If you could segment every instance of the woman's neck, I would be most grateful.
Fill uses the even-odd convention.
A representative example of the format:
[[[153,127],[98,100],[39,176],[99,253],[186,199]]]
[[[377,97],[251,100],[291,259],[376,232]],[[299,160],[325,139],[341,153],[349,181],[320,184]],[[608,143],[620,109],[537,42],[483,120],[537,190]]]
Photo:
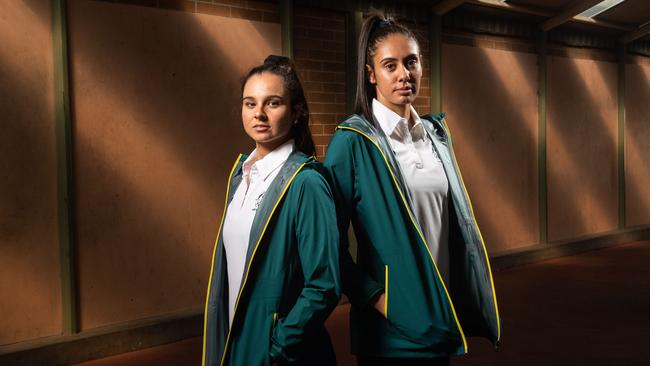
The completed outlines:
[[[409,128],[413,126],[414,122],[414,118],[412,118],[411,114],[412,108],[411,104],[396,105],[396,104],[385,103],[378,99],[378,101],[391,110],[403,118],[408,122]]]
[[[263,142],[256,142],[256,160],[260,160],[273,151],[282,145],[286,142],[289,141],[290,137],[286,137],[288,138],[270,141],[262,143]]]

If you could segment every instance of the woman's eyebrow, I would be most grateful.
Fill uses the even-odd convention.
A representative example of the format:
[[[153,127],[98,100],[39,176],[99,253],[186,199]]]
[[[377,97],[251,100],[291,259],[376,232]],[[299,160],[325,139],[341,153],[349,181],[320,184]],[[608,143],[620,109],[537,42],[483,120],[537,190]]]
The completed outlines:
[[[387,57],[383,59],[379,62],[382,63],[388,61],[397,61],[397,58],[393,57]]]

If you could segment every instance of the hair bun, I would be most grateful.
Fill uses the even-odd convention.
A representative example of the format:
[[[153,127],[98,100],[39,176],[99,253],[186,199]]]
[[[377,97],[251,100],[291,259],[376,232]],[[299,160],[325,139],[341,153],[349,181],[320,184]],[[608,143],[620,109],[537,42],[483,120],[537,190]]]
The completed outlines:
[[[268,55],[264,61],[264,64],[275,66],[291,66],[291,62],[290,59],[284,56],[272,55]]]

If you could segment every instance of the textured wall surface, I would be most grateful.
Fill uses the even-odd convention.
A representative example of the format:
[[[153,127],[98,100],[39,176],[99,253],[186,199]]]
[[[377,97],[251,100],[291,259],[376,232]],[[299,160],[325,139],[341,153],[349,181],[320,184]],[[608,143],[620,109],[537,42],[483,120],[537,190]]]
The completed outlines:
[[[270,53],[281,53],[279,24],[93,1],[74,1],[70,4],[71,74],[74,101],[76,170],[81,324],[84,329],[186,309],[203,307],[213,246],[221,217],[227,176],[238,153],[248,153],[254,147],[241,128],[239,79],[247,69],[261,62]]]
[[[650,224],[650,62],[635,64],[628,64],[626,70],[626,89],[625,93],[626,125],[626,226],[636,226]]]
[[[617,130],[617,67],[615,63],[553,56],[548,58],[548,112],[547,121],[548,147],[547,154],[548,180],[549,240],[564,240],[616,229],[618,220]]]
[[[497,251],[532,245],[538,242],[538,197],[537,150],[537,77],[536,58],[535,54],[502,50],[491,48],[444,44],[443,49],[443,106],[454,141],[458,161],[473,204],[474,211],[488,250]]]
[[[28,1],[0,1],[0,250],[0,345],[61,333],[61,314],[57,212],[57,177],[55,135],[52,33],[50,8],[47,2],[32,0]]]

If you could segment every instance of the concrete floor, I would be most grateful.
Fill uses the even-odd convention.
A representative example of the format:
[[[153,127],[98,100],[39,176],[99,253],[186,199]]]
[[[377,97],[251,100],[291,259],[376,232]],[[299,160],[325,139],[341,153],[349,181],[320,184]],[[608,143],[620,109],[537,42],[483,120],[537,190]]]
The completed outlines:
[[[452,360],[452,366],[498,365],[502,366],[591,365],[650,365],[650,348],[647,343],[650,326],[650,241],[642,241],[519,267],[498,272],[494,276],[503,326],[501,348],[496,352],[488,342],[481,339],[469,339],[469,354]],[[82,363],[76,366],[136,366],[199,365],[201,356],[201,339],[195,338],[172,344]],[[346,306],[339,306],[328,322],[328,327],[333,334],[338,334],[334,339],[339,365],[354,365],[354,360],[349,354],[349,339],[346,329]]]

